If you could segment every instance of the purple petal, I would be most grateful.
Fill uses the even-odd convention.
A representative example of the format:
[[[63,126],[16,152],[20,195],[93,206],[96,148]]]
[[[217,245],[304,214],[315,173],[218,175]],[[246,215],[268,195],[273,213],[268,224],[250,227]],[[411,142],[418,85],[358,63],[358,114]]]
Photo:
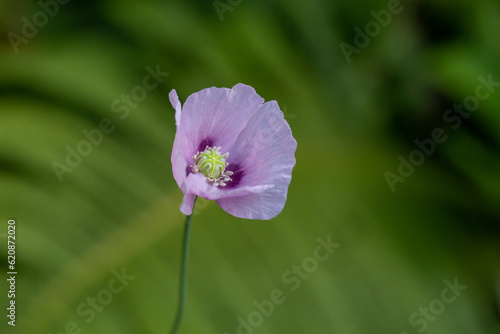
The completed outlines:
[[[191,215],[193,211],[194,203],[194,202],[196,195],[188,193],[184,195],[183,201],[180,207],[180,211],[184,214],[187,215]]]
[[[169,94],[169,99],[171,103],[175,110],[175,118],[177,130],[173,146],[171,158],[171,162],[173,171],[174,178],[181,189],[182,189],[186,173],[186,168],[188,168],[188,165],[184,157],[183,150],[184,142],[183,137],[179,135],[179,131],[181,116],[181,104],[174,88]]]
[[[222,152],[226,152],[234,143],[239,134],[264,101],[255,91],[252,87],[241,84],[237,84],[232,89],[212,87],[193,94],[188,97],[182,108],[182,119],[178,131],[184,138],[184,155],[187,161],[191,161],[191,157],[200,149],[200,144],[204,141],[210,141],[212,146],[222,146]]]
[[[234,197],[225,196],[216,202],[228,213],[241,218],[269,220],[281,212],[286,201],[288,187],[291,180],[291,173],[296,160],[294,156],[297,144],[287,123],[276,101],[264,103],[250,120],[245,128],[240,134],[234,146],[229,150],[230,154],[229,159],[231,164],[238,167],[240,178],[236,187],[229,186],[225,191],[242,187],[253,187],[261,185],[272,185],[272,188],[268,188],[262,192]],[[230,165],[227,170],[232,170]]]
[[[176,126],[178,129],[180,125],[181,111],[181,104],[178,97],[177,93],[175,89],[173,89],[169,94],[169,99],[171,103],[175,110],[175,118]]]
[[[246,196],[254,194],[258,194],[266,191],[269,189],[273,188],[273,185],[261,185],[240,187],[230,190],[226,190],[222,188],[213,186],[213,185],[206,182],[205,177],[201,174],[194,174],[190,173],[187,178],[187,182],[184,183],[185,187],[182,191],[183,191],[185,195],[180,209],[184,214],[189,215],[192,213],[195,194],[206,199],[213,200],[229,197],[233,197]]]
[[[184,188],[184,183],[187,175],[186,171],[189,167],[184,156],[183,149],[183,137],[176,135],[174,141],[171,158],[171,161],[174,178],[178,185],[181,190]]]

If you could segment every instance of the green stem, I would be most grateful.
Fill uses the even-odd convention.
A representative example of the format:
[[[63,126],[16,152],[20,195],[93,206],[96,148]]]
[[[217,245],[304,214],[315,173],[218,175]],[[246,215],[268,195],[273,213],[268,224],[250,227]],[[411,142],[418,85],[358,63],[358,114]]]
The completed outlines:
[[[191,223],[192,215],[186,216],[185,222],[182,248],[180,281],[179,290],[179,301],[177,313],[174,324],[171,330],[170,334],[176,334],[181,324],[184,313],[186,292],[187,288],[187,281],[188,265],[189,253],[190,231]],[[196,201],[197,197],[195,197],[193,205],[193,210]]]

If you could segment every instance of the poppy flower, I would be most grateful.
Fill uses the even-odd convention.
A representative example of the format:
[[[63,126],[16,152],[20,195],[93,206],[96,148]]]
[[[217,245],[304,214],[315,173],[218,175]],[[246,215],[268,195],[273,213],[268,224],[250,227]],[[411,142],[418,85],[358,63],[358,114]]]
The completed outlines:
[[[295,153],[297,144],[287,123],[276,101],[265,102],[252,87],[242,84],[238,84],[231,88],[207,88],[189,96],[182,107],[175,90],[170,91],[169,98],[175,110],[176,132],[171,159],[174,178],[185,196],[179,210],[188,216],[192,214],[194,202],[196,196],[215,201],[226,212],[240,218],[267,220],[273,218],[281,212],[285,204],[292,171],[295,164]]]

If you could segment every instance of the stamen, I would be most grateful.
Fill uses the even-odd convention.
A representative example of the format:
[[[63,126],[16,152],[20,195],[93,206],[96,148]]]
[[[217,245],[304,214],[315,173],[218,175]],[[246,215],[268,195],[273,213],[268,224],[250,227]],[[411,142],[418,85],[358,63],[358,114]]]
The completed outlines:
[[[226,161],[229,156],[228,152],[223,155],[220,153],[221,147],[211,147],[207,146],[203,152],[198,152],[193,156],[194,164],[190,166],[193,173],[198,173],[200,172],[206,176],[207,182],[215,186],[226,186],[228,181],[232,181],[230,176],[234,174],[232,171],[226,171],[225,168],[230,164]]]

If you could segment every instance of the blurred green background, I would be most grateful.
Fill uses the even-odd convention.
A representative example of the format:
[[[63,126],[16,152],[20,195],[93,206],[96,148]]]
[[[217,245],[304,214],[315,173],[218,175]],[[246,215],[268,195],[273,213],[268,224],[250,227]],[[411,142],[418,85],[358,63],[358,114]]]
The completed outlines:
[[[297,160],[284,211],[272,221],[248,221],[229,216],[213,202],[198,200],[193,223],[187,308],[181,333],[303,333],[386,334],[499,333],[500,277],[500,87],[492,85],[490,95],[466,118],[445,122],[446,111],[476,93],[480,77],[500,82],[500,4],[494,0],[466,0],[404,1],[384,24],[370,24],[393,1],[310,1],[286,0],[158,1],[72,1],[56,6],[51,2],[1,0],[0,5],[0,234],[2,272],[7,272],[7,219],[17,220],[17,327],[7,325],[7,280],[0,280],[1,333],[168,333],[176,308],[183,216],[178,209],[183,195],[172,178],[170,155],[175,133],[174,114],[167,93],[176,88],[182,102],[195,91],[212,86],[230,87],[239,82],[253,86],[264,99],[278,101],[298,143]],[[385,172],[398,174],[399,155],[406,159],[418,148],[413,141],[428,139],[436,128],[442,128],[447,138],[403,181],[388,185]],[[103,119],[110,119],[114,127],[93,150],[58,178],[53,163],[66,164],[68,150],[87,150],[84,132],[98,128]],[[311,262],[320,238],[329,238],[340,245],[324,262]],[[140,89],[148,67],[170,73],[153,90]],[[259,318],[257,304],[267,299],[278,288],[287,300]],[[467,286],[451,303],[442,303],[442,296],[453,296],[444,281]],[[294,265],[309,268],[308,276],[290,273]],[[124,271],[129,277],[121,290],[115,277]],[[340,43],[357,47],[347,60]],[[368,23],[372,37],[360,37]],[[142,100],[122,101],[131,93]],[[241,327],[241,319],[256,324]]]

